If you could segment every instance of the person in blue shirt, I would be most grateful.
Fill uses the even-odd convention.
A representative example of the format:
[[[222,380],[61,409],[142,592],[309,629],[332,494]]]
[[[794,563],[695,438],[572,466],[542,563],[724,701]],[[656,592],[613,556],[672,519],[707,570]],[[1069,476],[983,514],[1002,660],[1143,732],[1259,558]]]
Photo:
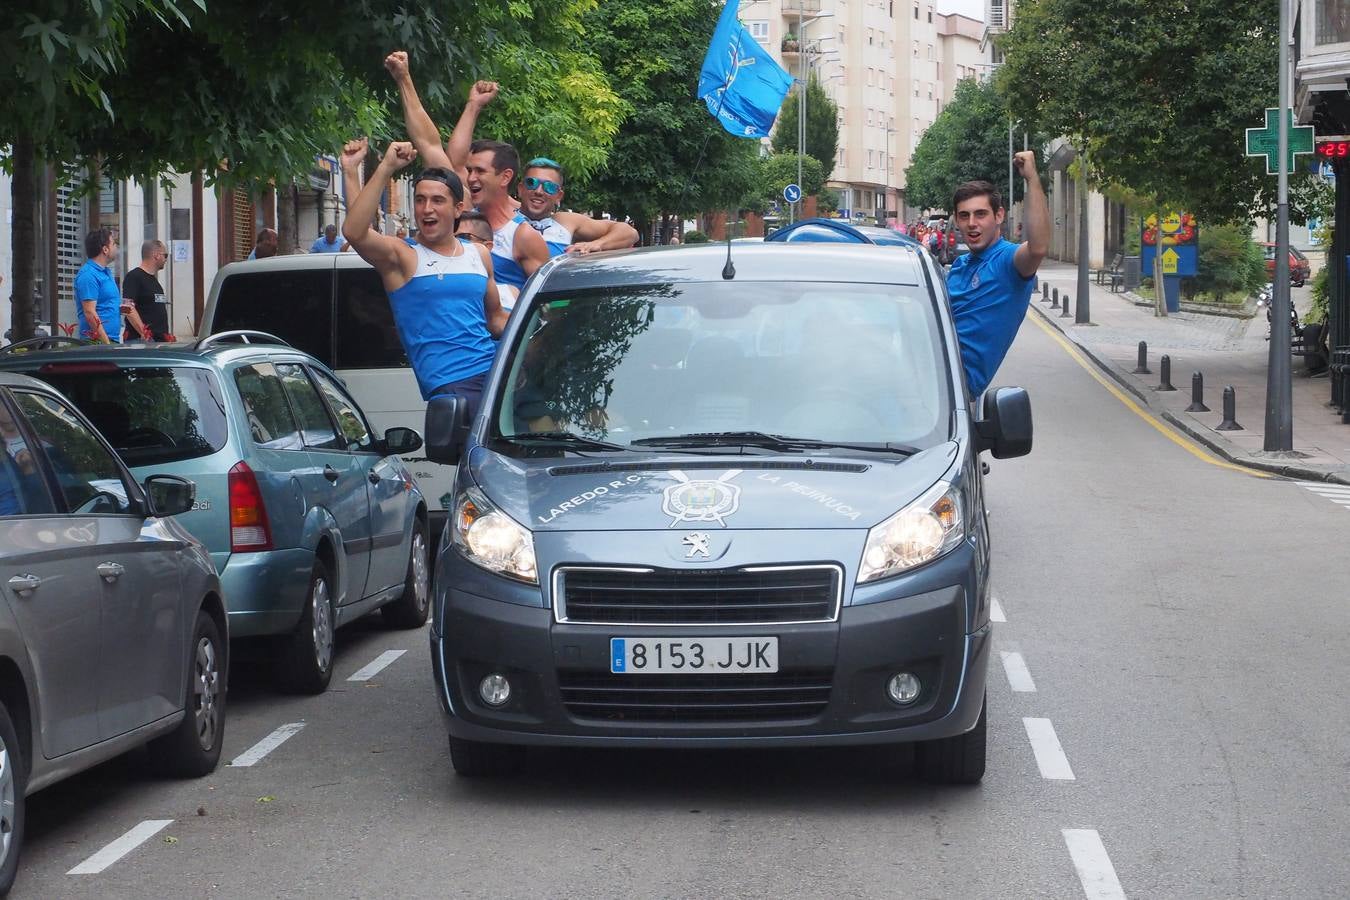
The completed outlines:
[[[424,400],[440,394],[457,394],[469,400],[471,414],[475,415],[496,350],[493,336],[499,336],[508,318],[500,303],[488,246],[463,243],[456,235],[456,225],[466,197],[463,184],[453,171],[435,167],[422,170],[414,180],[414,209],[418,232],[414,243],[370,229],[381,195],[396,172],[408,166],[418,154],[410,142],[391,143],[369,182],[362,188],[359,173],[369,147],[365,138],[346,143],[340,158],[347,197],[356,197],[349,210],[343,234],[358,254],[380,274],[398,330]]]
[[[344,243],[339,237],[338,225],[330,224],[325,227],[323,235],[316,239],[310,249],[310,253],[337,253],[342,251]]]
[[[970,398],[977,398],[988,386],[1010,348],[1025,315],[1036,280],[1036,273],[1049,248],[1050,220],[1047,201],[1037,173],[1034,151],[1021,151],[1015,154],[1013,164],[1025,181],[1024,202],[1025,241],[1017,245],[1000,236],[1006,214],[998,188],[986,181],[965,182],[956,189],[952,205],[956,223],[971,251],[957,258],[948,271],[948,291]]]
[[[566,252],[585,253],[632,247],[638,242],[638,233],[631,225],[612,219],[596,219],[576,212],[558,211],[564,196],[564,177],[561,165],[549,158],[539,157],[526,163],[519,189],[520,209],[534,229],[543,236],[551,258]]]
[[[85,339],[105,343],[120,342],[122,301],[121,291],[110,268],[117,255],[119,244],[116,232],[106,227],[92,230],[86,236],[84,243],[87,260],[77,272],[74,282],[74,289],[80,336]]]

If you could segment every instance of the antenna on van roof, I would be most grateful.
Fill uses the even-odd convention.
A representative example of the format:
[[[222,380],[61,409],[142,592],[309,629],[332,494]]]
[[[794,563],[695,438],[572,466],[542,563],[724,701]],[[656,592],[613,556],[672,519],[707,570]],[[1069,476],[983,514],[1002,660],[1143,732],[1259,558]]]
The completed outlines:
[[[731,257],[732,243],[732,234],[734,227],[734,220],[730,209],[726,226],[727,244],[727,258],[722,273],[723,280],[731,280],[735,278],[736,272],[734,264]]]

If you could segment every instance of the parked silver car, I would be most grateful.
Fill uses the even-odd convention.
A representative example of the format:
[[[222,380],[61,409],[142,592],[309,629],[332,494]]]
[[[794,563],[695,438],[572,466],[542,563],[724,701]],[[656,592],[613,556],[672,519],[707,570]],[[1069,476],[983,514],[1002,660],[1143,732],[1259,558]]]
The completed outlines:
[[[195,484],[177,475],[151,475],[139,486],[103,438],[64,396],[37,379],[0,372],[0,894],[14,883],[24,831],[25,796],[148,741],[155,763],[174,775],[202,776],[217,768],[224,734],[228,626],[219,581],[208,552],[171,517],[192,508]]]

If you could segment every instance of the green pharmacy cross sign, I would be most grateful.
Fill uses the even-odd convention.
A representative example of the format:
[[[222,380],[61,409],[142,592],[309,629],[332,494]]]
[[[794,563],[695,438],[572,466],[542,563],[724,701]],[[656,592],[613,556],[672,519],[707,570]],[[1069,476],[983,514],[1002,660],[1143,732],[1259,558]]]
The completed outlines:
[[[1266,108],[1265,113],[1265,128],[1246,128],[1246,156],[1265,156],[1267,174],[1278,174],[1278,108]],[[1288,139],[1288,172],[1292,173],[1296,169],[1296,155],[1312,154],[1314,150],[1314,128],[1310,126],[1295,126],[1293,122],[1292,110],[1285,110],[1289,118]]]

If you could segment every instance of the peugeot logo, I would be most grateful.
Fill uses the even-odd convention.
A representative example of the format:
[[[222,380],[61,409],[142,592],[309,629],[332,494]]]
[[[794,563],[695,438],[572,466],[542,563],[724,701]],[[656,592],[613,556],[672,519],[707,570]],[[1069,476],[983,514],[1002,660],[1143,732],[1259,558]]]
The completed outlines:
[[[700,555],[705,559],[710,557],[710,538],[707,533],[695,532],[687,535],[682,539],[682,543],[689,548],[684,557],[690,559]]]

